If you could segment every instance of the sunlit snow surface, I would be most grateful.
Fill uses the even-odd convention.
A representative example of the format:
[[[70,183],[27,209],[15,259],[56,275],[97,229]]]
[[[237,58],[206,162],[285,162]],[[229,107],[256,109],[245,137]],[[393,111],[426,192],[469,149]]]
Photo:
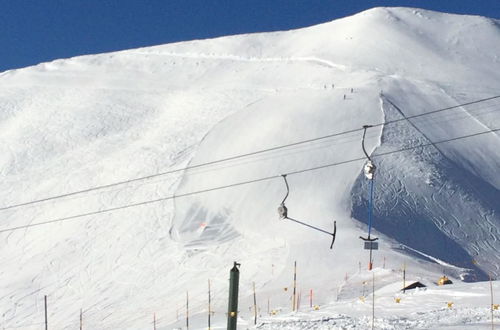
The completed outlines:
[[[80,312],[83,308],[84,329],[151,329],[155,312],[158,329],[185,328],[186,294],[189,290],[190,329],[206,328],[208,279],[212,287],[213,328],[225,328],[228,272],[235,260],[241,263],[240,304],[241,327],[253,328],[252,281],[257,288],[260,329],[314,329],[367,328],[371,326],[370,280],[375,273],[376,294],[375,325],[382,329],[491,328],[488,282],[462,283],[459,278],[473,281],[499,277],[500,179],[500,140],[497,132],[420,148],[413,147],[500,128],[500,98],[368,129],[366,145],[378,168],[375,181],[374,234],[380,238],[380,250],[374,252],[375,272],[366,271],[368,255],[358,237],[366,234],[368,184],[362,174],[361,126],[384,123],[500,94],[500,22],[488,18],[451,15],[406,8],[377,8],[347,18],[300,30],[226,37],[60,60],[0,74],[0,135],[1,206],[6,206],[190,166],[195,168],[37,204],[3,210],[0,230],[143,202],[161,200],[140,206],[0,234],[0,327],[38,330],[44,323],[43,296],[48,295],[50,326],[57,329],[76,329]],[[290,194],[286,202],[290,216],[330,232],[337,220],[338,233],[333,250],[329,249],[331,237],[279,218],[276,210],[287,190],[281,175],[336,163],[340,165],[288,175]],[[207,166],[195,165],[345,131],[350,133]],[[403,263],[410,278],[428,284],[428,289],[403,295],[398,305],[393,301],[399,294]],[[290,314],[293,261],[298,263],[298,284],[302,302],[299,312]],[[438,288],[433,284],[444,272],[457,284]],[[191,193],[264,178],[270,179],[200,194]],[[307,296],[312,288],[319,311],[310,310]],[[267,301],[276,314],[267,317]],[[496,281],[493,294],[500,297]]]

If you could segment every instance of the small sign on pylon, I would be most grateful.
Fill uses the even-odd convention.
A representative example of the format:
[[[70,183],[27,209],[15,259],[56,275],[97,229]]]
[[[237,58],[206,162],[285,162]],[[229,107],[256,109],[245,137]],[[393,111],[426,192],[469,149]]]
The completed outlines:
[[[364,244],[364,249],[367,250],[378,250],[378,242],[370,241],[365,241]]]

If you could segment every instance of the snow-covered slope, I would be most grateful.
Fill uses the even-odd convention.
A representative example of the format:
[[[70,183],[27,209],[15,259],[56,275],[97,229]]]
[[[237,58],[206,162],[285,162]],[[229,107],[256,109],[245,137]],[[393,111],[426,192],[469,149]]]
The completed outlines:
[[[297,261],[301,292],[315,289],[320,305],[340,299],[357,299],[359,292],[347,285],[350,274],[364,277],[368,255],[358,237],[366,233],[368,184],[362,175],[361,127],[367,124],[378,125],[367,130],[367,148],[378,167],[375,189],[374,229],[380,238],[380,250],[374,252],[375,269],[390,281],[405,262],[412,277],[433,282],[441,272],[468,280],[499,276],[500,178],[499,132],[483,133],[500,127],[500,97],[406,120],[400,119],[500,94],[500,22],[488,18],[451,15],[406,8],[377,8],[347,18],[300,30],[227,37],[66,59],[0,74],[0,159],[2,206],[7,206],[158,173],[167,174],[30,205],[1,209],[2,229],[61,219],[46,225],[0,233],[1,326],[36,329],[43,320],[43,295],[49,296],[49,322],[59,329],[70,329],[78,325],[80,308],[84,310],[84,323],[88,329],[143,329],[151,326],[153,312],[157,314],[159,328],[181,327],[187,290],[190,298],[190,312],[201,329],[205,324],[207,279],[211,279],[216,318],[224,328],[228,271],[234,260],[241,262],[241,315],[248,318],[252,281],[260,294],[262,311],[268,298],[274,308],[289,308],[290,290],[293,262]],[[332,251],[328,235],[279,219],[275,210],[287,192],[281,174],[286,174],[291,191],[287,202],[290,216],[328,231],[337,220],[338,234]],[[261,153],[255,151],[342,132],[348,133]],[[65,218],[135,204],[141,205],[79,218]],[[197,165],[248,153],[252,155],[206,166]],[[482,134],[443,143],[438,142],[478,133]],[[188,166],[193,169],[170,172]],[[218,187],[225,188],[197,194]]]

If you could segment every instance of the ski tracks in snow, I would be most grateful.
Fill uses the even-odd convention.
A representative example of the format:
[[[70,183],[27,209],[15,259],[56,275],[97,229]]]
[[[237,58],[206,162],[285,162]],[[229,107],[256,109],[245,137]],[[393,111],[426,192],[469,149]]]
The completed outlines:
[[[339,64],[323,59],[312,56],[300,57],[247,57],[229,54],[203,53],[186,53],[164,52],[135,52],[132,54],[148,55],[165,56],[179,58],[209,59],[218,60],[227,60],[245,62],[303,62],[310,63],[344,71],[348,70],[347,66]]]

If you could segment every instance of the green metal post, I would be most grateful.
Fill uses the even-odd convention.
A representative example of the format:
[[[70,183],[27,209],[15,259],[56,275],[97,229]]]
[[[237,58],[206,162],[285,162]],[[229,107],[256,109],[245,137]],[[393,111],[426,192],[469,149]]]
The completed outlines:
[[[44,298],[44,303],[45,319],[45,330],[48,330],[48,317],[47,308],[48,310],[47,305],[47,295],[45,295]]]
[[[234,266],[230,271],[230,282],[229,293],[228,316],[228,321],[227,330],[236,330],[237,328],[238,299],[239,283],[239,270],[238,268],[241,264],[234,262]]]

